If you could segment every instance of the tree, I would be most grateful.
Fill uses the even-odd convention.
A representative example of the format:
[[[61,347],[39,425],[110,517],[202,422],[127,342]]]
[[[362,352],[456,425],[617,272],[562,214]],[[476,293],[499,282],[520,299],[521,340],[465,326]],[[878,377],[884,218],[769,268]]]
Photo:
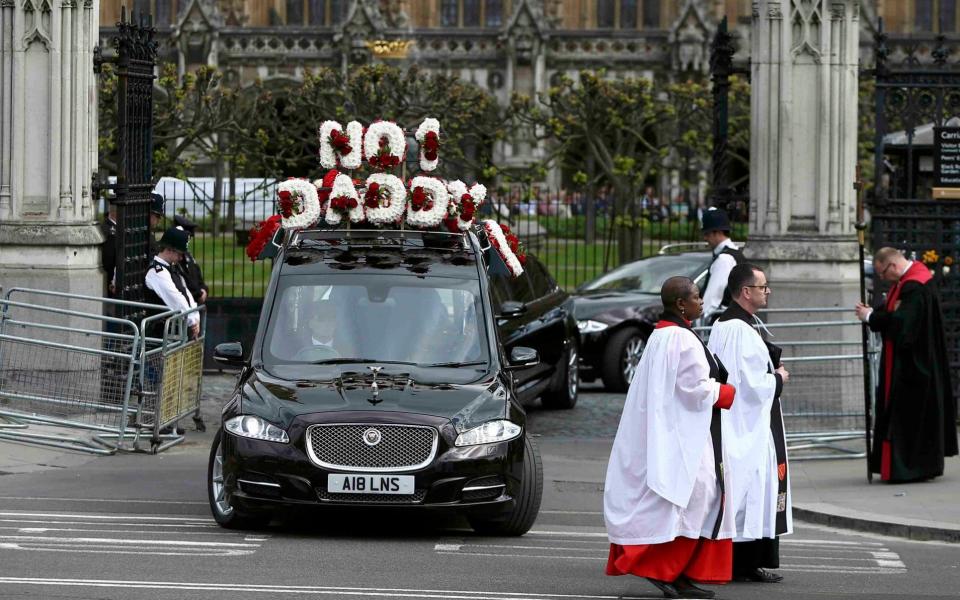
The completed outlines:
[[[261,83],[259,105],[270,114],[263,121],[267,129],[257,134],[271,140],[267,156],[271,159],[261,166],[275,176],[317,176],[319,167],[318,161],[319,141],[316,130],[324,120],[334,119],[344,124],[354,119],[366,125],[377,120],[393,120],[408,132],[409,140],[424,117],[435,117],[441,120],[442,144],[440,172],[455,177],[476,176],[490,161],[494,141],[503,137],[506,127],[504,112],[494,97],[477,86],[451,75],[424,73],[415,65],[406,70],[383,65],[357,67],[344,77],[339,70],[321,69],[306,73],[302,82]]]

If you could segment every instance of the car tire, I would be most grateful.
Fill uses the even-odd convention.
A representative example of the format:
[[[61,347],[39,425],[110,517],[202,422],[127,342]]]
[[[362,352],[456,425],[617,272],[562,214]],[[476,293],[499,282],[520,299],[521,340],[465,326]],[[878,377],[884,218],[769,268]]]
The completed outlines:
[[[520,483],[520,492],[515,498],[514,508],[508,515],[495,520],[469,516],[468,520],[472,528],[481,535],[514,536],[524,535],[533,525],[539,512],[543,487],[543,476],[541,459],[538,448],[533,439],[528,436],[525,439],[522,479]]]
[[[646,338],[640,329],[633,327],[627,327],[616,332],[609,338],[604,351],[601,376],[606,390],[610,392],[626,392],[630,384],[630,380],[646,344]],[[632,369],[627,366],[632,361]]]
[[[223,482],[223,459],[221,439],[224,431],[220,429],[215,435],[211,449],[208,464],[207,480],[208,498],[212,514],[216,522],[223,527],[231,529],[253,529],[264,525],[267,521],[264,515],[252,515],[244,513],[231,505],[230,499],[226,497]]]
[[[578,347],[575,340],[562,356],[549,388],[543,393],[541,400],[543,407],[549,409],[572,409],[576,404],[578,398],[579,384],[579,356]]]

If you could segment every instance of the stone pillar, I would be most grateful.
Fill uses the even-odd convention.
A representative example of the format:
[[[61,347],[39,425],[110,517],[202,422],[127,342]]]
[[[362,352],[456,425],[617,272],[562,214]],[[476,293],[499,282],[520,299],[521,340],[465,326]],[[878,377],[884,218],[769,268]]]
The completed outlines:
[[[91,182],[97,155],[96,82],[93,70],[93,48],[98,43],[99,5],[98,0],[0,0],[0,165],[0,284],[5,290],[13,286],[42,288],[101,296],[105,277],[100,267],[100,245],[103,239],[94,221]]]
[[[858,297],[859,277],[855,231],[855,193],[853,186],[857,154],[857,125],[859,0],[761,0],[753,2],[751,128],[750,232],[746,255],[765,269],[775,288],[773,300],[776,306],[853,306]]]

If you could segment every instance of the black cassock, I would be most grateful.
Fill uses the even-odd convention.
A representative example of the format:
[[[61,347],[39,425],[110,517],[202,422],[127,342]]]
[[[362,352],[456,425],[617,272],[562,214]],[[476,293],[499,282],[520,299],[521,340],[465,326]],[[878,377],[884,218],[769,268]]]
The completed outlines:
[[[886,308],[875,309],[868,321],[872,330],[882,333],[884,341],[877,397],[873,447],[869,467],[886,481],[899,482],[928,479],[943,474],[945,457],[958,454],[956,423],[957,407],[953,396],[944,333],[943,318],[936,284],[923,273],[926,267],[915,262],[901,281],[889,294]]]

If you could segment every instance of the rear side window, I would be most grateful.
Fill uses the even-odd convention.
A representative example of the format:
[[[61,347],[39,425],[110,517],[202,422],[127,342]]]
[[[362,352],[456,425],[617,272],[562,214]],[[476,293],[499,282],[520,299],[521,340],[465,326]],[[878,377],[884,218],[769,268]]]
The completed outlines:
[[[511,294],[511,300],[517,301],[523,303],[529,303],[536,299],[530,280],[529,272],[524,268],[524,272],[518,277],[511,279],[509,283]]]
[[[549,294],[554,289],[554,283],[543,264],[539,262],[535,257],[528,256],[524,270],[529,273],[529,277],[534,293],[537,298],[541,298]]]

